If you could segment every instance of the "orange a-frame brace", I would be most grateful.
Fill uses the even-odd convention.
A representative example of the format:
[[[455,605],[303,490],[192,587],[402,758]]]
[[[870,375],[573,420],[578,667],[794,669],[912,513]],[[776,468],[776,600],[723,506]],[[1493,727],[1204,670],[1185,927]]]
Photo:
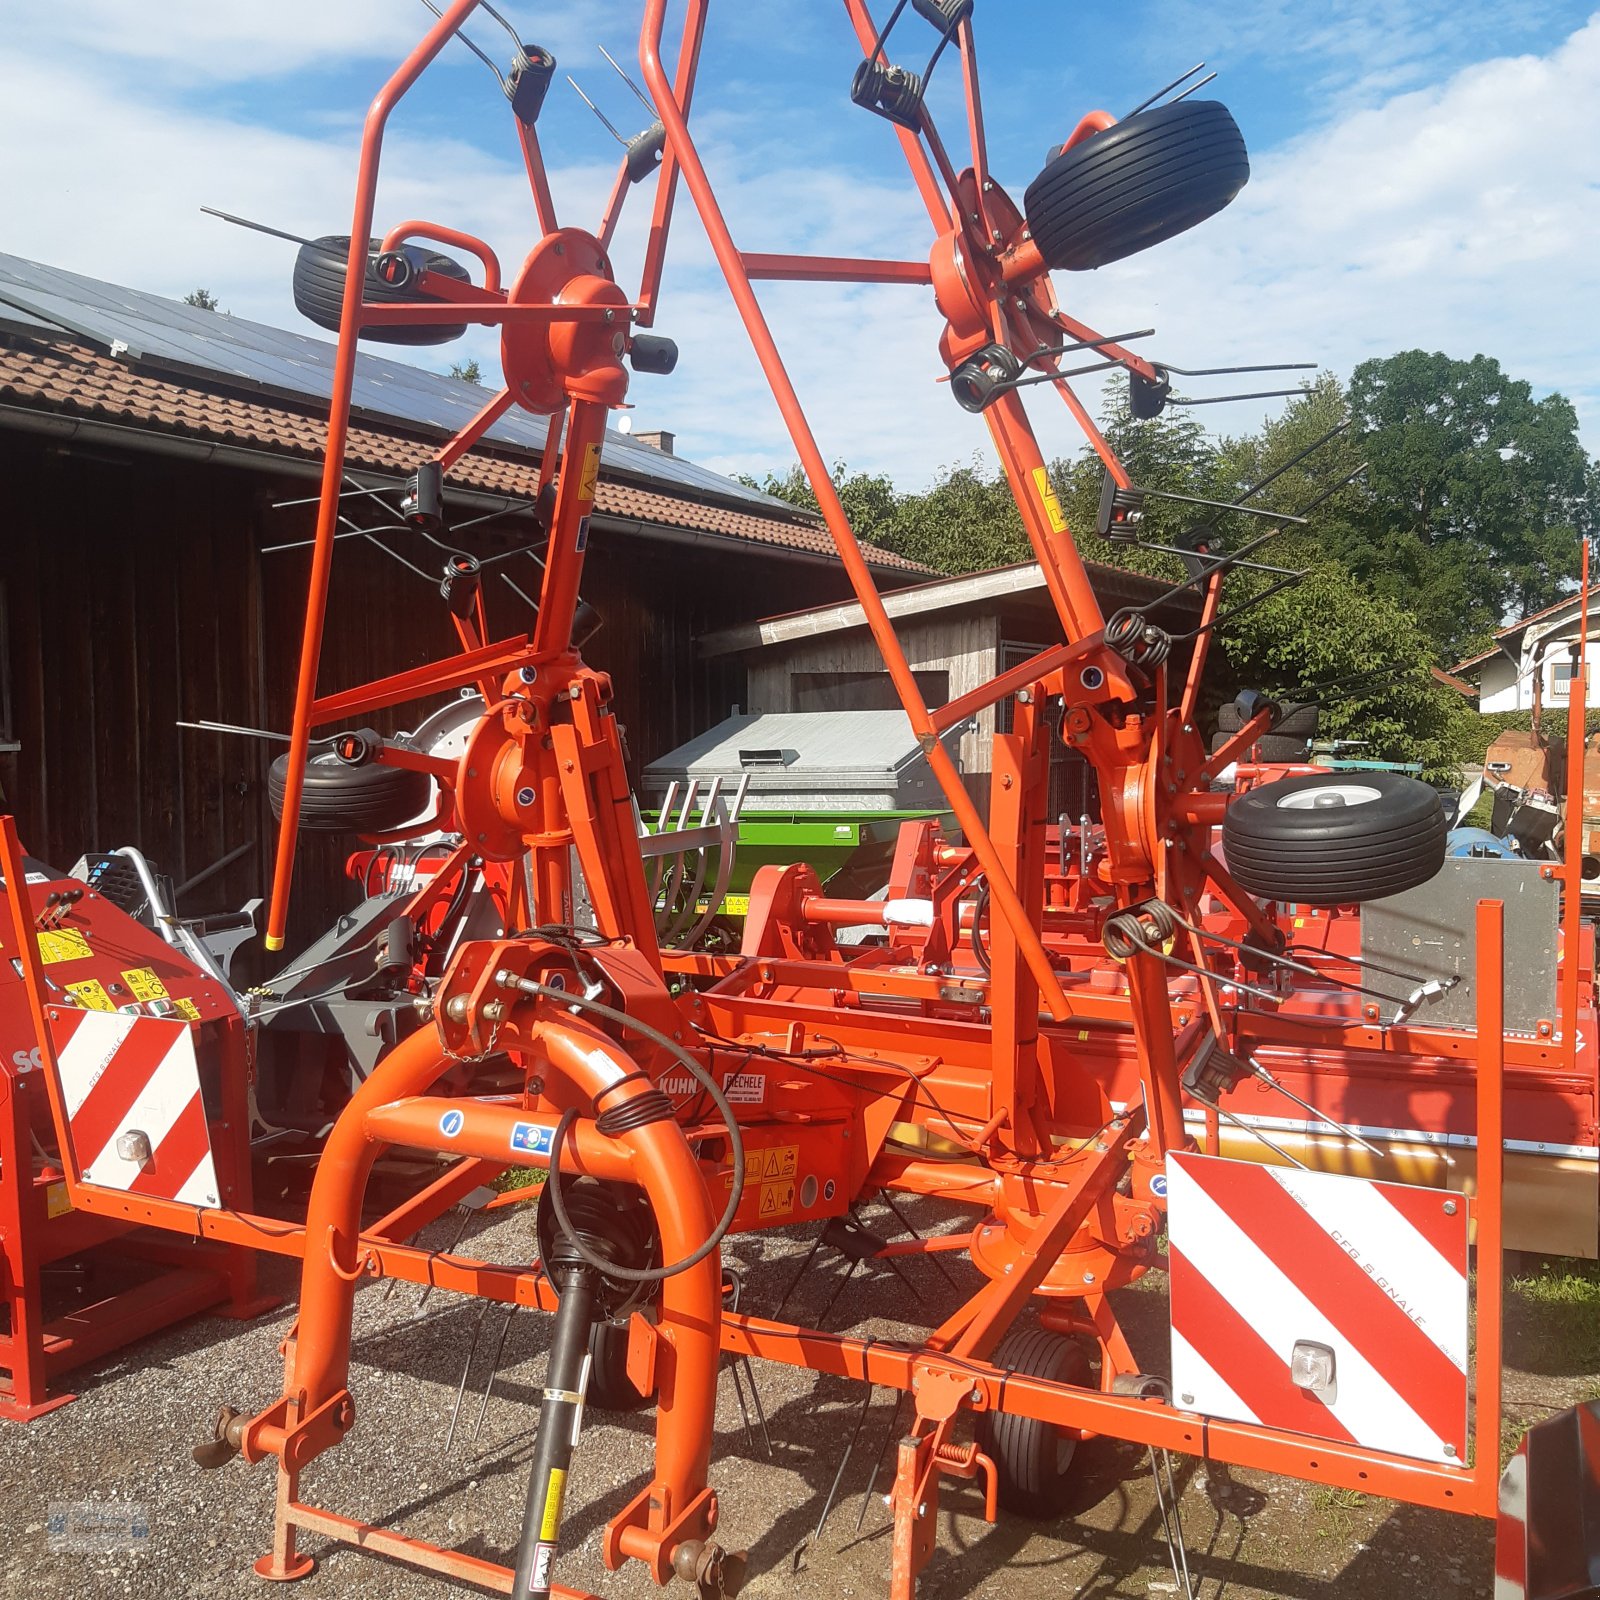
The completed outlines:
[[[1201,633],[1182,683],[1114,651],[1019,396],[1007,393],[983,413],[1062,627],[1062,642],[943,709],[924,703],[758,304],[754,278],[930,285],[946,323],[940,354],[950,369],[994,341],[1049,378],[1051,344],[1082,340],[1153,383],[1160,370],[1062,312],[1020,211],[989,175],[971,17],[955,27],[972,162],[958,172],[927,111],[897,133],[935,236],[926,262],[750,255],[735,245],[687,123],[708,0],[687,0],[675,70],[660,55],[667,0],[646,0],[640,68],[664,129],[642,284],[631,301],[614,282],[607,245],[627,189],[620,176],[597,233],[557,225],[533,126],[517,124],[541,235],[508,287],[488,246],[433,222],[406,221],[383,236],[384,250],[424,237],[475,256],[483,281],[466,285],[422,272],[411,304],[363,302],[381,143],[392,110],[477,4],[455,0],[374,101],[365,125],[268,938],[284,941],[305,761],[314,731],[471,683],[488,705],[459,762],[384,747],[375,758],[431,771],[444,790],[441,814],[468,854],[531,867],[501,940],[464,943],[429,996],[430,1023],[384,1058],[339,1118],[318,1167],[305,1226],[110,1194],[67,1172],[75,1205],[303,1258],[301,1308],[279,1401],[223,1430],[247,1460],[278,1458],[277,1531],[260,1574],[288,1580],[311,1570],[296,1530],[321,1532],[504,1593],[511,1570],[306,1504],[298,1475],[354,1422],[348,1359],[352,1294],[364,1277],[386,1275],[552,1310],[555,1297],[541,1273],[405,1247],[395,1218],[362,1230],[366,1178],[383,1147],[401,1145],[454,1159],[409,1214],[445,1204],[514,1160],[518,1127],[545,1130],[575,1112],[558,1168],[643,1189],[667,1260],[694,1254],[745,1171],[733,1170],[726,1130],[685,1101],[666,1119],[646,1116],[649,1098],[685,1057],[714,1074],[760,1066],[774,1081],[769,1099],[738,1118],[747,1152],[783,1154],[810,1178],[780,1215],[765,1215],[754,1190],[737,1201],[738,1229],[838,1215],[871,1189],[941,1196],[975,1208],[978,1223],[962,1239],[986,1285],[920,1345],[854,1339],[727,1309],[715,1252],[663,1284],[655,1323],[633,1317],[628,1372],[658,1396],[654,1477],[606,1530],[606,1563],[641,1560],[658,1579],[703,1568],[719,1516],[708,1474],[717,1356],[729,1350],[905,1390],[915,1415],[896,1459],[892,1594],[908,1600],[932,1548],[939,1476],[994,1478],[993,1463],[955,1435],[969,1415],[991,1410],[1474,1515],[1495,1515],[1500,1399],[1502,1114],[1501,905],[1478,908],[1476,1461],[1447,1467],[1271,1428],[1209,1419],[1118,1388],[1134,1367],[1106,1292],[1158,1265],[1166,1156],[1187,1146],[1181,1073],[1209,1027],[1226,1039],[1236,1025],[1199,941],[1190,940],[1202,1003],[1180,1023],[1159,950],[1134,950],[1114,998],[1069,992],[1043,935],[1050,700],[1064,705],[1063,735],[1096,767],[1107,837],[1096,886],[1118,913],[1158,901],[1192,915],[1203,890],[1268,934],[1273,921],[1215,862],[1209,838],[1226,802],[1209,780],[1270,725],[1266,711],[1208,757],[1194,717],[1210,632]],[[745,950],[729,964],[659,950],[607,677],[584,664],[571,640],[607,409],[625,401],[628,352],[657,315],[671,213],[680,180],[698,213],[885,663],[993,908],[987,976],[897,965],[892,952],[846,964],[829,927],[852,909],[830,904],[804,869],[774,870],[755,887]],[[318,693],[318,675],[359,332],[366,326],[462,322],[501,327],[505,386],[432,461],[446,469],[514,404],[548,418],[545,570],[533,632],[492,640],[482,606],[459,624],[460,653],[342,693]],[[1017,1375],[991,1359],[1021,1308],[1037,1298],[1049,1325],[1091,1338],[1102,1355],[1097,1389]],[[1014,708],[1013,732],[996,736],[989,820],[980,816],[938,735],[1002,698]],[[1110,1021],[1130,1031],[1137,1059],[1139,1103],[1115,1108],[1075,1057],[1067,1029]],[[437,1092],[447,1071],[507,1052],[528,1072],[517,1102]],[[907,1122],[958,1146],[963,1162],[924,1160],[891,1145],[891,1129]],[[1063,377],[1051,383],[1120,484],[1128,479]],[[24,939],[23,968],[45,1053],[52,1019],[36,956]],[[597,925],[580,949],[570,924],[575,850]],[[13,832],[0,831],[17,926],[32,926]],[[598,1097],[643,1119],[613,1138],[596,1117]],[[862,0],[844,0],[865,51],[879,36]],[[570,988],[574,970],[608,998],[598,1006]],[[49,1073],[63,1151],[69,1148],[57,1074]],[[1216,617],[1222,573],[1205,587],[1206,617]],[[1087,137],[1111,120],[1096,112],[1072,136]]]

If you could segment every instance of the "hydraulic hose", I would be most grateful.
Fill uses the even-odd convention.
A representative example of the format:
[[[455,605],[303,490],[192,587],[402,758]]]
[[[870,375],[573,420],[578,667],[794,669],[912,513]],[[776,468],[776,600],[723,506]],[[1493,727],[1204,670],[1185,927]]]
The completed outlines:
[[[547,1190],[558,1225],[582,1261],[608,1278],[632,1282],[658,1282],[688,1270],[716,1249],[731,1227],[742,1198],[744,1179],[744,1150],[737,1119],[721,1088],[690,1052],[666,1034],[623,1011],[565,989],[560,989],[503,971],[497,976],[501,986],[526,996],[548,998],[560,1004],[583,1010],[642,1035],[673,1055],[707,1092],[729,1134],[732,1178],[728,1200],[721,1218],[703,1244],[676,1262],[657,1267],[626,1268],[590,1250],[574,1228],[563,1201],[559,1171],[560,1152],[579,1111],[570,1107],[559,1120],[552,1144]],[[647,1120],[670,1120],[672,1109],[664,1094],[654,1104],[657,1114]],[[604,1114],[609,1118],[622,1114],[623,1106]]]

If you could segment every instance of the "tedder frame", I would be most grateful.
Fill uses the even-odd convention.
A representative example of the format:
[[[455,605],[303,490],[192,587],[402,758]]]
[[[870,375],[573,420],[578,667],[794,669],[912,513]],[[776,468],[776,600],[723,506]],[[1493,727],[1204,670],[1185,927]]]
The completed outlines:
[[[304,1225],[102,1190],[65,1162],[75,1206],[303,1259],[302,1290],[279,1399],[256,1413],[223,1410],[215,1446],[277,1463],[275,1539],[256,1571],[282,1581],[311,1570],[296,1536],[317,1533],[503,1593],[576,1594],[556,1583],[567,1410],[582,1402],[569,1329],[602,1314],[627,1324],[626,1374],[657,1402],[654,1474],[606,1528],[603,1558],[731,1593],[740,1563],[714,1541],[719,1503],[709,1481],[717,1366],[727,1351],[903,1391],[913,1407],[894,1468],[892,1594],[907,1600],[934,1548],[940,1476],[982,1480],[992,1516],[1000,1477],[984,1421],[1001,1414],[1476,1516],[1496,1516],[1499,1479],[1503,1137],[1502,907],[1492,895],[1477,907],[1478,1032],[1470,1044],[1324,1009],[1317,1024],[1355,1053],[1436,1049],[1459,1059],[1477,1133],[1474,1418],[1470,1447],[1428,1460],[1322,1433],[1201,1414],[1137,1367],[1108,1293],[1161,1266],[1170,1163],[1193,1145],[1194,1073],[1202,1056],[1303,1039],[1269,987],[1288,947],[1275,909],[1234,880],[1214,846],[1232,796],[1213,785],[1276,718],[1268,702],[1209,754],[1199,728],[1201,685],[1230,560],[1201,560],[1204,619],[1180,676],[1157,629],[1104,618],[1058,503],[1016,379],[1052,386],[1104,463],[1114,504],[1138,493],[1060,368],[1075,349],[1164,398],[1171,372],[1063,312],[1024,214],[990,174],[969,0],[916,0],[962,76],[969,149],[961,169],[863,0],[843,0],[864,54],[853,97],[892,124],[931,224],[927,258],[888,260],[747,253],[736,244],[688,123],[709,0],[686,0],[675,64],[662,57],[668,0],[645,0],[638,61],[658,123],[627,156],[595,232],[558,223],[534,124],[554,60],[520,40],[506,84],[540,236],[513,280],[486,243],[429,220],[393,224],[370,251],[382,139],[393,109],[480,4],[453,0],[373,102],[364,127],[267,943],[285,939],[304,772],[314,736],[334,729],[342,759],[413,767],[438,780],[441,823],[461,841],[419,899],[441,896],[470,860],[512,864],[502,937],[466,942],[417,1000],[426,1022],[382,1059],[337,1119],[319,1161]],[[660,949],[608,678],[585,663],[572,640],[608,409],[625,404],[632,365],[669,372],[674,351],[655,334],[670,221],[681,185],[699,217],[895,689],[964,839],[952,848],[911,823],[887,902],[830,901],[804,867],[762,869],[737,957]],[[896,284],[933,291],[953,392],[985,421],[1060,623],[1061,641],[942,708],[922,698],[757,299],[760,280]],[[536,617],[527,632],[493,636],[471,557],[455,556],[445,573],[459,654],[327,694],[317,686],[360,336],[457,324],[500,328],[505,384],[451,442],[415,464],[404,507],[414,527],[446,536],[449,469],[513,406],[550,418],[537,501],[546,539]],[[349,1336],[356,1285],[383,1275],[555,1313],[558,1325],[516,1570],[308,1503],[299,1476],[355,1424]],[[730,1305],[716,1245],[728,1231],[826,1221],[874,1190],[938,1197],[975,1211],[971,1228],[895,1249],[967,1251],[983,1285],[921,1343],[847,1336]],[[539,1261],[496,1264],[399,1242],[500,1170],[544,1163]],[[1059,736],[1085,754],[1097,775],[1105,831],[1072,887],[1067,944],[1054,889],[1069,872],[1046,813],[1050,744]],[[459,761],[351,732],[376,712],[472,685],[486,708]],[[1094,1349],[1099,1374],[1073,1383],[1007,1364],[1004,1340],[1027,1306],[1045,1328]],[[368,1175],[391,1145],[436,1153],[442,1176],[388,1218],[362,1223]],[[1005,700],[1012,731],[996,734],[986,817],[939,736],[978,710]],[[608,250],[633,186],[654,187],[641,284],[631,299],[615,282]],[[1512,1048],[1575,1053],[1581,942],[1569,884],[1564,1006],[1551,1037]],[[508,1055],[527,1075],[517,1096],[440,1092],[448,1071]],[[1133,1052],[1138,1093],[1115,1101],[1085,1064],[1091,1034]],[[29,939],[19,952],[41,1042],[60,1021]],[[0,855],[19,930],[33,926],[15,832],[6,824]],[[418,240],[460,249],[482,268],[476,282],[428,271]],[[1226,964],[1201,931],[1209,917],[1240,934],[1257,965]],[[958,948],[967,929],[980,884],[988,911],[981,965]],[[840,947],[833,927],[866,921],[885,930],[880,945]],[[1058,147],[1067,152],[1117,125],[1094,111]],[[1062,954],[1074,940],[1099,952],[1099,979]],[[594,924],[574,926],[574,857]],[[58,1141],[69,1153],[72,1130],[52,1071]],[[375,278],[413,298],[366,299]]]

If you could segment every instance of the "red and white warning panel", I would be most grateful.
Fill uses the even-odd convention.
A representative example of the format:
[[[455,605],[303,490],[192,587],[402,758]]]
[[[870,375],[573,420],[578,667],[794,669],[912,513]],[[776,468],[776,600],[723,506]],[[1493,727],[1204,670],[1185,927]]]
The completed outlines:
[[[1468,1218],[1466,1197],[1444,1191],[1189,1154],[1174,1154],[1167,1163],[1173,1396],[1180,1408],[1214,1417],[1251,1422],[1431,1461],[1465,1465],[1468,1393]]]
[[[213,1206],[218,1205],[218,1191],[192,1029],[187,1022],[112,1012],[58,1009],[53,1012],[52,1033],[68,1118],[73,1160],[82,1182],[127,1193]]]

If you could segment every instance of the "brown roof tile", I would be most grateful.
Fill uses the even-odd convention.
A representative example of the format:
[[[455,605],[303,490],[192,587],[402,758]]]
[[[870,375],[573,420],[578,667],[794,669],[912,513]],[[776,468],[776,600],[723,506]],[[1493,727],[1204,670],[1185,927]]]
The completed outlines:
[[[318,460],[325,442],[326,421],[282,401],[230,392],[201,380],[143,370],[79,344],[13,334],[0,340],[0,398]],[[817,521],[768,516],[695,500],[607,477],[603,468],[596,504],[598,513],[657,525],[703,531],[764,545],[829,556],[835,554],[831,536]],[[456,465],[449,477],[464,487],[532,500],[538,488],[538,464],[530,455],[516,459],[475,449]],[[418,439],[399,430],[352,423],[347,454],[352,467],[393,472],[398,446],[415,445]],[[926,573],[929,569],[890,552],[863,545],[869,563],[881,569]]]

